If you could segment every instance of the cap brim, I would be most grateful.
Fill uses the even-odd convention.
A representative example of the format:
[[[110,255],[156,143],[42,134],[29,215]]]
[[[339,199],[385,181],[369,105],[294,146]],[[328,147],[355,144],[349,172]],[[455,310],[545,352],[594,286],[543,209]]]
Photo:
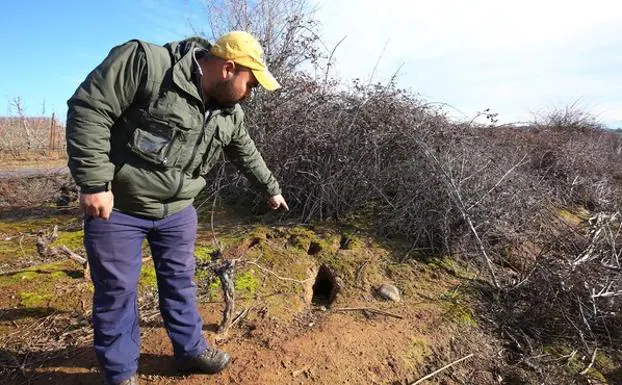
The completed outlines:
[[[253,73],[259,84],[264,88],[269,91],[274,91],[282,87],[270,72],[266,70],[252,70]]]

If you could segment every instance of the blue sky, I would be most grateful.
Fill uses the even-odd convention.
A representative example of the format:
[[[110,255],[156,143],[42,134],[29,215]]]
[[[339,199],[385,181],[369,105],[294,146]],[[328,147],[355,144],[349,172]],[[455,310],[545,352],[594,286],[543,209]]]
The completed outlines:
[[[148,1],[140,0],[73,1],[69,0],[48,1],[42,0],[3,1],[0,17],[0,103],[0,115],[9,113],[12,100],[16,97],[22,97],[27,114],[41,114],[45,100],[46,115],[56,112],[63,120],[66,113],[66,101],[84,78],[106,55],[112,47],[130,39],[138,38],[160,43],[178,39],[191,35],[193,20],[200,26],[199,20],[204,17],[203,9],[195,3],[183,0]]]
[[[323,25],[321,34],[324,44],[331,47],[346,36],[336,52],[335,75],[345,79],[358,77],[383,82],[397,72],[398,85],[412,90],[430,102],[452,105],[447,111],[456,117],[469,119],[487,107],[498,113],[501,122],[526,121],[553,108],[575,103],[612,127],[622,127],[622,4],[615,0],[574,0],[523,0],[519,2],[492,0],[309,0],[317,9],[317,17]],[[11,113],[11,100],[21,97],[28,114],[40,115],[45,101],[46,116],[54,112],[63,120],[66,113],[66,101],[86,75],[101,61],[113,46],[133,38],[162,43],[192,35],[193,30],[205,26],[207,18],[199,0],[159,0],[55,1],[16,0],[3,2],[0,20],[0,115]],[[380,57],[377,71],[372,70]]]

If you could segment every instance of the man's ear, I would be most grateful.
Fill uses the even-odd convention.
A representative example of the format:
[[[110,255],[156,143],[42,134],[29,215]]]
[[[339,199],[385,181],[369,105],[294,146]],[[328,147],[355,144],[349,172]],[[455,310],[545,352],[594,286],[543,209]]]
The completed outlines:
[[[232,78],[235,74],[236,66],[234,62],[230,60],[225,60],[222,67],[222,74],[223,78],[228,80]]]

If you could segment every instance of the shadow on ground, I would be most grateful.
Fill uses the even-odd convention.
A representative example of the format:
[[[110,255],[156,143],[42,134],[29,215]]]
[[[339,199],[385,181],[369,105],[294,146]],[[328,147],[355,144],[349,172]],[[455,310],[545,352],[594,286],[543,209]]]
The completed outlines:
[[[2,384],[7,385],[37,385],[52,384],[91,385],[103,384],[103,378],[92,348],[81,347],[70,349],[64,349],[42,353],[29,352],[20,354],[4,349],[0,349],[0,375],[3,379]],[[142,376],[153,377],[180,377],[175,369],[172,357],[163,355],[141,354],[138,373]]]

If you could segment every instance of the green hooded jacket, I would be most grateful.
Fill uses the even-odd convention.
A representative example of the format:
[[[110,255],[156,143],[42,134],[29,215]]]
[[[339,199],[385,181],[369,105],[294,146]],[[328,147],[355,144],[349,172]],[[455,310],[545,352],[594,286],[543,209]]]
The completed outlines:
[[[264,193],[269,196],[280,194],[279,185],[256,148],[244,125],[244,114],[239,105],[228,108],[206,108],[197,86],[197,67],[195,51],[207,48],[208,43],[192,39],[160,46],[134,40],[113,48],[103,62],[91,72],[69,100],[66,134],[70,171],[81,191],[87,193],[111,189],[114,195],[114,208],[131,214],[153,218],[163,218],[190,205],[206,183],[202,175],[206,174],[223,153]]]

